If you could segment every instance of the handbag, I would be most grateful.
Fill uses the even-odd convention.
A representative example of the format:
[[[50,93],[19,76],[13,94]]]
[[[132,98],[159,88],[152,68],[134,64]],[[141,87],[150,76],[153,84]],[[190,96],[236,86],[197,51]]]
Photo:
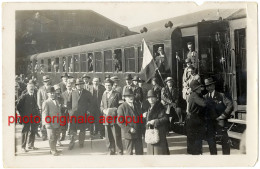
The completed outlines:
[[[149,124],[148,129],[146,129],[145,136],[145,142],[148,144],[155,144],[159,142],[160,141],[159,134],[159,130],[155,128],[151,129]]]

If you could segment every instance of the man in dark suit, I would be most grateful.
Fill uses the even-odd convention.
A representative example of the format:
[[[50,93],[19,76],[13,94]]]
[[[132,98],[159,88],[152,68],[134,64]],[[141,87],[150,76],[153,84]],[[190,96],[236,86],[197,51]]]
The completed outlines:
[[[159,102],[160,100],[161,102],[161,92],[162,88],[159,84],[159,82],[157,78],[155,76],[153,79],[152,77],[152,82],[153,88],[152,89],[156,95]]]
[[[89,90],[89,86],[92,85],[90,79],[91,81],[91,77],[86,74],[84,74],[82,78],[82,79],[84,82],[84,88],[85,90]]]
[[[92,85],[89,86],[89,91],[92,95],[93,101],[93,112],[91,112],[91,115],[94,117],[95,121],[90,127],[90,134],[93,135],[98,133],[99,131],[100,133],[100,138],[103,138],[105,134],[104,132],[103,125],[102,126],[99,122],[99,117],[101,114],[100,109],[100,105],[103,93],[104,93],[105,89],[105,87],[104,86],[100,84],[99,78],[95,77],[94,77],[92,81]]]
[[[131,89],[132,89],[133,91],[134,87],[132,80],[133,79],[131,74],[127,74],[127,76],[125,78],[126,85],[123,87],[123,89],[122,93],[124,93],[124,91],[126,88]],[[122,97],[123,99],[124,101],[124,97]]]
[[[60,88],[62,93],[66,91],[66,84],[69,77],[70,76],[66,73],[65,73],[61,76],[62,82],[59,83]]]
[[[85,115],[89,116],[92,111],[92,100],[93,100],[90,92],[84,89],[84,83],[81,79],[77,79],[76,82],[76,91],[75,89],[72,93],[72,112],[71,116],[75,116],[78,120],[79,116],[81,116],[85,117]],[[84,144],[86,129],[87,124],[83,122],[84,123],[79,123],[77,120],[75,124],[75,122],[73,119],[72,122],[70,125],[70,130],[71,132],[70,137],[70,141],[69,150],[72,150],[74,146],[75,142],[75,138],[77,134],[77,130],[80,130],[79,135],[79,144],[80,148],[84,148]]]
[[[42,105],[44,101],[48,99],[48,98],[47,94],[46,89],[51,85],[50,78],[48,75],[44,75],[46,76],[43,76],[43,84],[45,84],[41,87],[39,89],[37,93],[37,104],[40,111],[41,113],[42,109]],[[42,135],[42,139],[43,141],[47,140],[47,131],[45,125],[42,125],[41,130]]]
[[[204,97],[207,101],[210,106],[208,106],[207,113],[207,139],[209,146],[210,152],[213,156],[217,154],[216,143],[216,134],[220,136],[222,145],[222,152],[225,156],[230,154],[230,147],[229,138],[227,132],[227,120],[229,117],[233,109],[233,104],[231,100],[227,98],[224,94],[216,91],[215,88],[215,82],[212,77],[207,79],[205,79],[205,85],[208,92]]]
[[[39,110],[37,104],[36,93],[34,93],[34,84],[32,81],[28,81],[30,82],[27,85],[27,91],[25,94],[21,95],[20,99],[18,101],[17,105],[17,109],[21,117],[22,118],[28,116],[26,117],[35,116],[33,117],[38,116],[39,118],[38,120],[40,121],[40,117]],[[24,152],[28,152],[26,149],[27,140],[29,132],[30,132],[29,140],[29,144],[28,149],[38,150],[37,149],[39,148],[34,147],[35,136],[36,132],[37,134],[38,124],[36,121],[36,120],[31,123],[23,123],[22,136],[22,151]]]
[[[119,126],[114,121],[116,115],[117,117],[117,112],[116,112],[119,105],[119,102],[120,98],[119,93],[113,90],[112,89],[113,81],[109,79],[108,79],[104,81],[104,82],[106,90],[103,94],[100,106],[100,109],[103,114],[105,119],[107,119],[107,117],[111,117],[113,119],[111,123],[110,123],[106,121],[103,123],[105,126],[105,128],[106,144],[110,155],[115,155],[116,151],[116,147],[117,145],[118,153],[118,154],[123,155],[123,147],[122,143],[121,130]]]
[[[143,93],[142,88],[138,86],[139,78],[138,76],[134,76],[133,80],[132,78],[133,83],[133,87],[132,89],[134,93],[134,99],[136,103],[142,104],[143,98]]]
[[[54,120],[56,117],[56,119],[60,119],[61,113],[61,106],[58,100],[57,99],[54,87],[48,87],[46,90],[48,97],[48,99],[43,102],[42,109],[42,120],[44,125],[46,126],[47,132],[49,139],[50,153],[55,156],[58,156],[61,152],[62,151],[58,151],[56,148],[57,141],[60,135],[61,128],[60,123],[58,120]],[[47,122],[50,121],[50,123]],[[51,118],[46,118],[49,117]]]
[[[69,81],[66,85],[67,90],[66,91],[62,93],[62,97],[64,102],[63,103],[64,109],[65,107],[64,113],[65,115],[69,115],[72,116],[72,90],[73,92],[72,87],[72,85]],[[65,126],[65,128],[62,132],[62,136],[60,140],[61,141],[65,140],[66,132],[67,129],[71,127],[69,127],[67,126],[71,124],[69,123],[68,122]]]
[[[135,104],[134,101],[134,94],[132,90],[127,88],[124,92],[123,94],[125,98],[126,101],[119,106],[117,111],[118,117],[118,123],[122,130],[122,134],[124,139],[125,139],[126,149],[126,154],[129,155],[133,155],[133,150],[135,147],[135,154],[137,155],[141,155],[143,154],[142,133],[142,125],[144,125],[140,119],[141,117],[141,108],[139,104]],[[130,122],[126,124],[126,121],[130,121],[129,117],[131,117],[131,122]],[[123,118],[124,120],[121,119]]]

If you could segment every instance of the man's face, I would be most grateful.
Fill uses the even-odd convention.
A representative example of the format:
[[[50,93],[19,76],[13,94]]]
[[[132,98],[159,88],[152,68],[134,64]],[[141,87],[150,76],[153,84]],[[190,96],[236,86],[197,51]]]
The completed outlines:
[[[188,47],[189,51],[192,51],[192,44],[190,44],[186,47]]]
[[[132,80],[126,80],[126,83],[127,85],[131,85],[132,84]]]
[[[173,86],[173,82],[171,81],[167,81],[167,85],[168,87],[172,87]]]
[[[69,91],[72,90],[72,84],[71,83],[67,83],[66,87],[68,91],[69,89]]]
[[[150,97],[149,96],[148,101],[150,104],[155,104],[157,100],[157,98],[155,97]]]
[[[51,93],[47,93],[49,99],[50,97],[53,101],[54,100],[56,95],[55,92],[49,92]]]
[[[136,85],[138,84],[138,81],[133,81],[133,84]]]
[[[46,81],[42,83],[46,86],[49,86],[51,84],[50,81]]]
[[[95,84],[96,86],[99,84],[99,80],[95,79],[92,81],[94,86]]]
[[[111,91],[112,89],[112,84],[110,83],[105,83],[105,88],[107,91]]]
[[[27,90],[29,94],[33,94],[34,90],[34,85],[33,84],[29,84],[28,86],[27,84]]]
[[[60,96],[61,92],[61,89],[56,89],[55,92],[57,96]]]
[[[213,84],[206,86],[206,90],[210,91],[208,92],[213,92],[215,89],[215,85]]]
[[[134,96],[130,95],[131,96],[125,96],[125,99],[127,103],[133,103],[134,101]]]
[[[192,74],[192,69],[188,69],[187,72],[188,76],[191,76]]]
[[[85,84],[89,82],[89,79],[87,78],[83,78],[83,80]]]
[[[67,83],[67,79],[69,78],[66,77],[62,77],[62,81],[65,83]]]
[[[139,82],[138,85],[140,87],[144,86],[143,85],[143,83]]]

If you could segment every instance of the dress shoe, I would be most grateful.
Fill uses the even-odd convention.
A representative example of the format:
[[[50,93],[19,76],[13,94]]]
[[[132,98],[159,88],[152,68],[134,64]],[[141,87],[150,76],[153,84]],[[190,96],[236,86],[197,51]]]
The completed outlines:
[[[79,147],[82,148],[84,147],[84,144],[80,144]]]
[[[27,153],[29,151],[24,148],[23,148],[21,149],[23,153]]]
[[[45,141],[49,139],[47,137],[43,137],[42,140]]]
[[[38,148],[33,146],[34,147],[28,147],[28,149],[34,150],[38,150]]]
[[[68,149],[68,150],[72,150],[74,146],[75,145],[70,145]]]
[[[59,156],[60,154],[58,152],[54,151],[50,151],[50,155],[51,154],[54,156]]]
[[[56,150],[56,152],[60,154],[61,153],[63,152],[60,150]]]

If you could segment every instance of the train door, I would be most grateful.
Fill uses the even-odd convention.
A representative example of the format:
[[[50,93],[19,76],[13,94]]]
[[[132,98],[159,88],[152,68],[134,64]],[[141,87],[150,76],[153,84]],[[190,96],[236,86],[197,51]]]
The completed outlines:
[[[233,76],[232,71],[231,55],[230,48],[230,44],[229,25],[227,21],[218,20],[220,21],[206,21],[198,23],[198,34],[199,52],[198,50],[199,58],[199,62],[198,71],[203,80],[208,77],[213,77],[216,81],[216,90],[223,92],[231,97],[232,87],[232,80]]]
[[[243,29],[239,29],[234,31],[235,45],[235,54],[236,66],[235,64],[236,72],[236,86],[237,100],[237,104],[240,105],[246,105],[247,99],[247,76],[247,69],[246,50],[246,32],[244,28]]]

